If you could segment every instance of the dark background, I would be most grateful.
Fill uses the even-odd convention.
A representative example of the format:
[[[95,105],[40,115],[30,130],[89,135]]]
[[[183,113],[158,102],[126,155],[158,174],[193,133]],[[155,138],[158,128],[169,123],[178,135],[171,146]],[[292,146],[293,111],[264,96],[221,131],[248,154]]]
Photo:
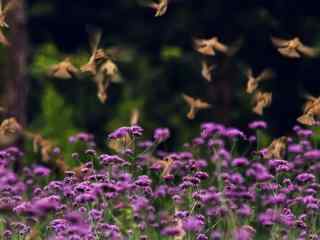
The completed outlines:
[[[129,124],[130,115],[133,108],[139,108],[142,114],[141,124],[150,136],[153,128],[162,126],[169,127],[173,132],[172,143],[181,143],[194,134],[199,128],[199,123],[207,121],[217,121],[245,129],[249,121],[260,119],[266,120],[270,125],[270,134],[277,136],[287,134],[296,122],[296,118],[300,115],[305,93],[318,96],[320,59],[288,59],[281,56],[272,45],[270,39],[271,35],[288,39],[298,36],[306,45],[320,47],[320,16],[317,1],[258,1],[194,0],[172,0],[165,15],[158,18],[153,17],[153,11],[143,5],[143,1],[133,0],[79,0],[75,1],[57,0],[39,0],[26,2],[27,23],[26,28],[29,40],[28,78],[29,82],[26,112],[29,127],[57,139],[66,135],[61,133],[83,130],[95,133],[101,141],[105,139],[106,134],[114,128]],[[109,89],[109,101],[105,104],[101,104],[96,97],[96,89],[90,78],[63,80],[49,78],[46,73],[48,66],[61,60],[68,54],[78,66],[86,62],[89,56],[88,35],[85,28],[88,24],[100,27],[104,32],[101,47],[122,47],[126,51],[116,62],[121,72],[123,83],[113,84]],[[273,92],[273,102],[262,117],[253,114],[250,109],[250,97],[244,93],[246,80],[244,74],[245,69],[250,66],[256,75],[267,67],[271,67],[277,74],[277,78],[262,84],[262,88]],[[205,58],[193,50],[192,37],[207,38],[217,35],[223,43],[230,45],[242,38],[242,46],[235,56],[228,58],[220,54],[214,57]],[[181,92],[201,98],[214,105],[211,109],[200,112],[194,121],[187,120],[185,116],[188,109],[181,97]],[[211,83],[206,82],[201,76],[201,62],[204,58],[218,66]]]

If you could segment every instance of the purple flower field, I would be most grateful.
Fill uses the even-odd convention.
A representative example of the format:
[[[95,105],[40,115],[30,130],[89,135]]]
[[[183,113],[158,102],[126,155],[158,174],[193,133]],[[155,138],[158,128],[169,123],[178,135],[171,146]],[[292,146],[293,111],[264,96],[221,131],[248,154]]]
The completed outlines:
[[[80,168],[68,169],[60,179],[48,168],[44,166],[23,167],[18,171],[12,169],[25,154],[13,146],[0,152],[0,227],[1,239],[97,240],[101,239],[167,239],[206,240],[233,239],[238,240],[261,239],[320,239],[319,230],[319,185],[320,153],[312,141],[313,131],[294,126],[291,136],[276,139],[268,146],[262,146],[259,138],[268,127],[264,121],[251,122],[246,132],[214,123],[203,123],[199,135],[184,145],[179,152],[164,152],[160,146],[171,136],[168,128],[155,129],[153,139],[146,139],[143,134],[143,129],[138,126],[122,127],[109,134],[107,140],[109,147],[112,151],[99,152],[94,146],[94,137],[84,132],[69,138],[70,145],[81,141],[84,147],[70,157],[77,161]],[[57,148],[50,154],[58,154]]]

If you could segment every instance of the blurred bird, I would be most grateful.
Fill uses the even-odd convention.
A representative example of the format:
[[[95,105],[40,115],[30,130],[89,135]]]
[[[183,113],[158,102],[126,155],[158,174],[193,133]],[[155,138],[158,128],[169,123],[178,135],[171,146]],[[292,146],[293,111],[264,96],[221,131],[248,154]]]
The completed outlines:
[[[10,44],[8,40],[4,34],[2,30],[2,28],[9,28],[9,26],[7,22],[6,23],[6,19],[8,15],[12,10],[16,9],[19,3],[19,0],[10,0],[4,7],[3,4],[3,0],[0,0],[0,43],[1,43],[6,46],[9,46]]]
[[[155,17],[159,17],[164,15],[167,11],[169,0],[159,0],[159,2],[157,3],[152,3],[148,4],[149,7],[155,10]]]
[[[320,116],[320,97],[317,98],[312,96],[306,96],[307,100],[303,108],[303,115],[297,118],[297,121],[302,124],[310,126],[314,126],[318,124],[318,123],[315,118]]]
[[[0,27],[3,28],[9,28],[9,26],[6,21],[6,19],[9,13],[13,10],[17,8],[20,1],[18,0],[10,0],[4,7],[3,4],[3,0],[0,0]]]
[[[183,99],[187,102],[190,107],[190,111],[187,114],[187,118],[190,119],[194,119],[197,112],[202,109],[207,109],[211,107],[211,105],[206,102],[203,101],[199,99],[196,99],[192,97],[185,94],[182,94]]]
[[[3,120],[0,126],[0,147],[5,147],[9,146],[13,144],[20,138],[23,131],[23,129],[22,127],[17,121],[14,117],[13,117]]]
[[[226,54],[228,53],[228,47],[220,42],[219,41],[217,37],[213,37],[209,39],[194,39],[194,46],[195,50],[204,55],[208,55],[213,56],[216,54],[216,51],[219,51]]]
[[[215,66],[216,65],[209,65],[207,62],[203,61],[202,64],[202,68],[201,73],[204,79],[206,79],[209,83],[212,79],[212,71],[214,70]]]
[[[265,69],[259,76],[255,77],[253,75],[252,69],[248,69],[246,73],[246,76],[248,80],[247,82],[246,91],[248,94],[252,94],[258,87],[258,85],[261,81],[268,80],[274,77],[274,74],[272,70],[270,69]]]
[[[89,42],[91,51],[91,55],[88,62],[82,66],[81,66],[80,70],[83,72],[89,73],[93,75],[95,75],[97,72],[97,61],[106,59],[106,55],[103,49],[100,49],[98,48],[101,40],[102,35],[102,31],[99,29],[94,29],[90,28],[88,29],[89,35]]]
[[[130,121],[130,125],[137,125],[139,121],[140,117],[140,111],[137,109],[133,109],[131,115]]]
[[[59,63],[52,66],[49,70],[49,75],[50,75],[57,78],[64,79],[69,79],[78,74],[79,71],[78,70],[71,62],[70,58],[65,58],[64,60]]]
[[[270,92],[264,92],[258,91],[254,96],[253,100],[254,104],[253,112],[254,112],[259,115],[263,115],[264,108],[270,106],[272,101],[272,93]]]
[[[285,154],[288,138],[284,136],[282,137],[281,137],[272,141],[270,145],[267,148],[266,153],[264,153],[264,158],[267,159],[283,159]]]
[[[271,37],[271,40],[274,46],[276,47],[280,54],[286,57],[291,58],[309,57],[316,57],[319,53],[318,49],[306,46],[302,43],[298,37],[296,37],[290,40],[283,39],[275,37]]]
[[[166,177],[171,175],[172,168],[173,166],[173,162],[174,162],[172,157],[169,155],[170,156],[166,156],[163,160],[158,160],[154,163],[161,165],[162,171],[161,176],[165,178]]]

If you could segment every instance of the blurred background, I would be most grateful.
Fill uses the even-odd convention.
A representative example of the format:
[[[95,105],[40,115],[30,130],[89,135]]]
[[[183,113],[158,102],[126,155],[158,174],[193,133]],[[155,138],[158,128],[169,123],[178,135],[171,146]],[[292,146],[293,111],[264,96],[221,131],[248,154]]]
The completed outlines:
[[[132,109],[139,109],[141,113],[140,123],[146,130],[147,136],[151,136],[152,129],[158,127],[169,127],[172,131],[171,146],[176,146],[197,133],[201,122],[215,121],[245,129],[249,121],[260,119],[268,121],[271,135],[278,136],[288,133],[296,122],[296,118],[301,114],[304,94],[319,95],[319,59],[302,59],[294,60],[281,57],[269,40],[271,35],[288,39],[298,36],[306,45],[320,47],[320,18],[317,1],[303,1],[293,0],[273,1],[255,0],[249,1],[213,0],[172,0],[165,15],[155,19],[153,10],[143,5],[147,1],[133,0],[73,0],[24,0],[25,8],[11,14],[12,27],[7,33],[13,45],[8,48],[1,46],[0,68],[2,105],[9,110],[7,115],[18,117],[19,121],[32,130],[38,132],[64,146],[68,136],[79,131],[86,131],[95,134],[100,144],[104,143],[107,133],[120,126],[129,125]],[[57,63],[67,56],[71,57],[73,63],[78,67],[88,61],[90,50],[86,28],[87,24],[99,27],[103,30],[101,48],[120,47],[122,51],[115,61],[120,70],[122,83],[112,83],[109,89],[109,100],[104,104],[100,103],[96,96],[96,87],[91,78],[55,79],[48,76],[47,72],[50,66]],[[264,116],[259,117],[251,112],[251,98],[244,92],[246,80],[244,72],[250,66],[256,75],[268,66],[276,72],[276,78],[263,84],[265,90],[273,91],[273,102],[270,108],[266,109]],[[228,45],[242,40],[241,48],[233,57],[227,57],[220,54],[214,57],[205,58],[193,50],[192,38],[209,38],[217,35],[221,41]],[[199,112],[195,120],[191,121],[186,118],[188,107],[181,97],[182,93],[201,98],[211,103],[213,108]],[[201,63],[204,59],[217,65],[210,83],[201,77]]]

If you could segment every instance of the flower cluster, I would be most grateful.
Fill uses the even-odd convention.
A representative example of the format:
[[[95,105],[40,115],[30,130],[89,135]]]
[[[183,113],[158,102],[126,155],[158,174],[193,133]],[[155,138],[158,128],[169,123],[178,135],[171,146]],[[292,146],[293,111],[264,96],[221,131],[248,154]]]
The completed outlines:
[[[63,179],[55,178],[54,171],[47,167],[36,165],[14,170],[14,166],[24,156],[18,149],[13,147],[0,151],[0,239],[18,239],[83,240],[109,239],[113,240],[138,239],[188,239],[207,240],[232,239],[239,240],[262,239],[320,239],[319,229],[320,185],[318,174],[320,167],[320,152],[312,140],[313,132],[296,126],[288,141],[284,143],[283,158],[266,158],[257,147],[258,141],[251,141],[257,130],[257,139],[268,125],[264,121],[250,123],[248,132],[214,123],[203,123],[200,134],[185,145],[185,149],[178,152],[167,152],[153,148],[170,137],[170,129],[162,128],[156,129],[152,141],[145,139],[131,140],[137,137],[142,137],[143,130],[140,126],[123,127],[108,135],[108,141],[130,141],[131,154],[117,154],[90,149],[74,154],[87,156],[87,162],[78,168],[65,172]],[[80,141],[94,143],[93,135],[81,133],[71,138],[72,142]],[[260,146],[267,151],[276,151],[268,146]],[[114,142],[113,147],[117,149]]]

